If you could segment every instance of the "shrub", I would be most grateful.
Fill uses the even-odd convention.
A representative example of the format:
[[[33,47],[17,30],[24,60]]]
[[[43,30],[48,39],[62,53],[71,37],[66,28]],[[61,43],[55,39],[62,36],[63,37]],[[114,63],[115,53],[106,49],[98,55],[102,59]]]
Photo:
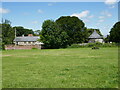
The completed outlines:
[[[114,47],[119,46],[115,43],[105,43],[101,46],[104,47]]]
[[[83,44],[84,45],[77,44],[73,44],[70,46],[67,47],[69,48],[74,48],[87,47],[117,47],[119,45],[115,43],[101,43],[97,42],[95,43],[89,43],[85,45]]]
[[[85,46],[88,47],[95,47],[97,45],[94,43],[89,43]]]
[[[39,49],[37,48],[31,48],[34,49]]]
[[[78,44],[73,44],[70,46],[67,47],[69,48],[78,48],[82,47]]]
[[[0,49],[5,50],[5,44],[3,42],[1,46],[0,44]]]

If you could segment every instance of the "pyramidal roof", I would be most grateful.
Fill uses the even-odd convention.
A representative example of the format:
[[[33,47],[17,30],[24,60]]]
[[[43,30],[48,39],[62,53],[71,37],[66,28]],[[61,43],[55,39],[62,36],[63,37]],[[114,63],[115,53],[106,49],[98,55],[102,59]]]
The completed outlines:
[[[102,38],[103,37],[99,35],[96,31],[95,29],[94,31],[89,37],[89,38],[98,39]]]

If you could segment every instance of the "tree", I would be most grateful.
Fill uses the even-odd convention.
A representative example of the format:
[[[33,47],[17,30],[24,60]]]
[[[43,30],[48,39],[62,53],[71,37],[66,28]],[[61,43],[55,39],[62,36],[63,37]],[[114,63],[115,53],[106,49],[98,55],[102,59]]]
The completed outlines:
[[[12,44],[14,39],[15,35],[14,31],[10,24],[2,24],[2,42],[5,44]]]
[[[116,23],[113,27],[110,32],[110,41],[118,43],[120,43],[120,21]]]
[[[0,51],[2,48],[2,24],[0,24]]]
[[[16,28],[17,36],[22,36],[24,34],[26,36],[29,34],[34,34],[34,32],[30,29],[26,29],[22,27],[14,27],[11,26],[11,22],[10,21],[6,19],[4,21],[2,18],[2,24],[0,24],[0,31],[2,34],[3,35],[0,34],[0,41],[2,36],[2,47],[4,50],[4,45],[9,44],[13,44],[13,41],[15,37],[15,28]],[[1,44],[1,43],[0,42],[0,44]],[[0,48],[1,48],[1,47],[0,46]]]
[[[69,40],[69,45],[73,44],[74,43],[79,43],[84,42],[86,37],[85,33],[85,29],[86,30],[84,26],[85,26],[85,25],[82,20],[81,21],[78,17],[72,16],[74,17],[68,16],[64,16],[60,17],[60,18],[56,20],[56,22],[62,30],[63,31],[65,31],[69,37],[68,42]]]
[[[36,30],[35,32],[34,30],[34,35],[37,36],[39,36],[41,31],[40,30]]]
[[[1,20],[2,24],[10,24],[11,26],[11,21],[6,19],[3,19],[2,17],[2,22]]]
[[[33,30],[31,29],[27,29],[21,26],[16,27],[13,27],[14,30],[16,28],[16,36],[20,36],[25,35],[23,36],[28,36],[28,34],[34,34]]]
[[[13,44],[13,42],[15,35],[14,30],[10,24],[12,23],[8,20],[4,20],[6,21],[2,20],[2,24],[0,24],[0,26],[2,33],[2,49],[4,49],[4,45],[9,44]]]
[[[41,37],[41,40],[44,44],[45,48],[63,48],[67,47],[68,43],[67,44],[68,40],[67,42],[68,37],[66,32],[62,31],[60,27],[59,29],[59,27],[54,21],[50,20],[47,20],[43,22],[42,29],[40,37]]]
[[[97,33],[101,36],[102,36],[102,35],[99,29],[88,28],[87,30],[88,34],[89,37],[94,31],[95,29]]]
[[[111,42],[110,41],[110,36],[108,34],[106,38],[104,38],[105,43]]]

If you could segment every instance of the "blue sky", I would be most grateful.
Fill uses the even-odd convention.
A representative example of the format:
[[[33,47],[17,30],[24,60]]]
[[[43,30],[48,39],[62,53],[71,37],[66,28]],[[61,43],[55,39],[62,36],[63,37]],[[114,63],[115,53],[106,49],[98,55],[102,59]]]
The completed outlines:
[[[59,18],[61,16],[76,16],[84,22],[86,27],[89,28],[95,28],[100,29],[100,30],[103,35],[107,35],[112,27],[118,20],[118,5],[116,2],[110,3],[112,2],[4,2],[3,1],[2,6],[0,9],[0,13],[2,13],[2,17],[11,21],[12,22],[12,26],[23,26],[23,27],[35,30],[40,30],[43,22],[46,20],[50,19],[55,20]]]

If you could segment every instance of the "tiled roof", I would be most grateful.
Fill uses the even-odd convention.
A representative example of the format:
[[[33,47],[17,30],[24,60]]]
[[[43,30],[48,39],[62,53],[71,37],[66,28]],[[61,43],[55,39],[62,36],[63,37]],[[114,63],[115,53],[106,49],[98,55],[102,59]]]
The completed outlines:
[[[24,41],[36,41],[41,38],[38,36],[23,36],[21,37],[17,37],[13,40],[15,41],[19,41],[17,42]]]
[[[99,39],[103,38],[103,37],[99,35],[96,31],[95,29],[94,32],[88,37],[90,38]]]

